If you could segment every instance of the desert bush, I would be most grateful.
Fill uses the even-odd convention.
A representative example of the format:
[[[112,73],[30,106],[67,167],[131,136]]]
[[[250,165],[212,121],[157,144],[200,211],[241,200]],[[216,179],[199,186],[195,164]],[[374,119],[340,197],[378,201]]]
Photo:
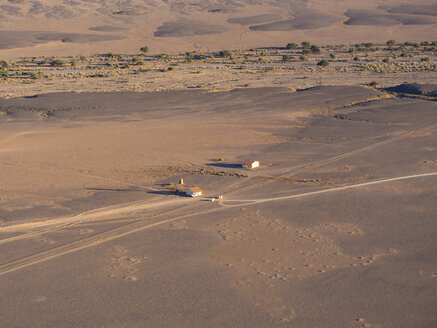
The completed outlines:
[[[232,52],[229,50],[223,50],[218,52],[218,56],[224,58],[224,57],[228,57],[232,56]]]
[[[132,63],[138,65],[142,65],[143,63],[143,61],[141,57],[135,56],[132,59]]]
[[[8,68],[9,65],[7,61],[0,61],[0,68]]]
[[[44,76],[42,71],[38,71],[40,72],[29,72],[28,74],[31,79],[38,79],[43,77]]]
[[[285,62],[291,61],[292,60],[292,56],[288,55],[283,55],[282,57],[282,61]]]
[[[146,46],[144,46],[140,48],[140,51],[144,53],[145,55],[149,50],[150,49]]]
[[[391,58],[387,57],[383,59],[382,62],[387,63],[391,62],[390,61],[390,59]]]
[[[357,56],[356,56],[352,59],[355,61],[359,61],[361,59]]]
[[[304,61],[308,60],[306,59],[308,58],[304,55],[300,55],[302,56],[299,56],[299,60]]]
[[[173,66],[169,66],[171,67],[167,67],[169,68],[166,70],[171,71],[172,71],[176,69],[177,68]]]
[[[420,59],[422,62],[426,62],[430,61],[430,58],[429,57],[423,57]]]
[[[311,52],[311,50],[307,48],[304,48],[302,51],[303,54],[310,54]]]
[[[386,43],[387,46],[390,47],[394,46],[396,43],[396,41],[394,40],[388,40]]]
[[[303,41],[302,43],[301,41],[301,45],[303,49],[310,48],[311,46],[310,42],[306,41]]]
[[[64,61],[60,59],[55,59],[57,58],[53,59],[50,62],[50,66],[55,67],[60,67],[64,65]]]
[[[379,83],[375,81],[373,81],[369,83],[369,86],[374,87],[378,87],[379,85]]]
[[[320,61],[316,64],[319,66],[329,66],[329,61],[326,59],[324,59]]]
[[[288,49],[296,49],[298,48],[298,44],[291,42],[293,43],[288,43],[285,48]]]
[[[330,57],[331,59],[335,59],[336,57],[334,53],[330,53]]]
[[[316,45],[311,45],[310,49],[312,53],[316,54],[319,53],[320,53],[320,48]]]

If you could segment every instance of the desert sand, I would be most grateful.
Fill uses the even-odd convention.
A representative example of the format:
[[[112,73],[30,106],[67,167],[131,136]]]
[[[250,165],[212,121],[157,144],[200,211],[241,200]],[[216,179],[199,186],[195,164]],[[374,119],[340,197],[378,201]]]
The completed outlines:
[[[430,100],[437,86],[406,85],[386,91],[357,86],[318,87],[292,92],[285,88],[248,88],[222,92],[188,91],[92,93],[58,93],[0,100],[1,117],[1,250],[0,281],[2,286],[1,311],[2,323],[12,327],[82,326],[129,327],[159,326],[306,327],[399,327],[432,327],[435,322],[435,204],[437,175],[435,101]],[[199,200],[172,194],[166,184],[180,179],[203,188],[204,194]],[[256,170],[237,168],[237,162],[254,157],[263,164]],[[223,200],[211,202],[210,198],[223,195]],[[421,100],[420,94],[432,95]]]
[[[435,1],[429,0],[406,4],[400,0],[342,1],[310,0],[306,1],[265,0],[259,1],[238,0],[234,1],[218,1],[208,0],[193,2],[171,0],[167,1],[85,1],[81,0],[69,1],[54,0],[46,1],[6,0],[0,5],[0,58],[12,58],[21,56],[52,55],[86,55],[111,52],[124,53],[134,53],[146,43],[153,54],[166,53],[175,53],[194,50],[205,51],[215,51],[225,49],[247,49],[255,47],[276,47],[291,42],[309,41],[320,44],[330,44],[364,42],[381,42],[391,39],[399,41],[414,41],[431,40],[435,38],[435,27],[437,22]]]
[[[0,4],[0,327],[38,328],[89,327],[121,328],[148,327],[334,327],[435,327],[437,298],[437,219],[437,77],[436,6],[433,0],[410,4],[398,1],[200,1],[43,1],[7,0]],[[174,191],[197,185],[203,194],[194,198]],[[261,167],[250,169],[241,166],[246,160],[259,161]],[[150,52],[138,54],[144,44]]]

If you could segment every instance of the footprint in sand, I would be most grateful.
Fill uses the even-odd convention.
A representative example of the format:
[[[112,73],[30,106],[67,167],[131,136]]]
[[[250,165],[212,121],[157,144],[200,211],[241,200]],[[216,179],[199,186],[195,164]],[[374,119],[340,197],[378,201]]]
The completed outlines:
[[[140,259],[129,256],[127,249],[122,246],[116,246],[111,249],[113,253],[110,259],[109,270],[108,277],[115,278],[120,278],[124,280],[131,281],[136,281],[137,279],[135,274],[138,270],[138,266],[146,257]]]
[[[276,288],[289,281],[305,279],[312,276],[323,274],[335,269],[370,265],[380,257],[396,254],[397,250],[391,249],[379,250],[373,253],[359,256],[353,256],[345,253],[336,241],[335,235],[339,234],[356,238],[356,237],[366,235],[358,225],[349,223],[331,223],[309,228],[297,228],[283,223],[277,219],[270,219],[261,215],[260,211],[243,213],[237,217],[218,224],[214,228],[214,232],[220,236],[222,241],[216,247],[211,250],[215,262],[218,261],[231,268],[237,282],[236,287],[251,300],[262,306],[264,311],[272,316],[282,320],[293,320],[294,314],[293,309],[287,306],[285,311],[277,311],[284,304]],[[247,288],[245,281],[250,281],[251,288]],[[266,298],[267,293],[270,297]]]

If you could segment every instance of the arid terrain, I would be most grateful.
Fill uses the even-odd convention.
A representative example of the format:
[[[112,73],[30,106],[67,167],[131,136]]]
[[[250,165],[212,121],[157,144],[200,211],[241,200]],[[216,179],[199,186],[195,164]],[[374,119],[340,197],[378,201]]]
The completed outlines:
[[[263,327],[399,327],[432,327],[435,323],[436,252],[435,231],[437,160],[436,85],[406,85],[387,91],[357,86],[322,86],[293,92],[285,88],[248,88],[219,92],[197,90],[152,92],[58,93],[0,100],[1,179],[0,282],[2,287],[1,318],[5,327],[81,326],[86,327],[202,326]],[[181,178],[189,185],[200,185],[205,194],[198,199],[171,194],[169,185]],[[247,158],[260,160],[262,167],[250,170],[235,165]],[[223,200],[210,201],[221,194]]]
[[[437,6],[434,0],[423,0],[412,2],[393,0],[342,1],[310,0],[228,0],[224,1],[206,0],[196,2],[175,0],[131,0],[127,1],[77,0],[3,0],[0,4],[0,58],[43,55],[87,55],[112,51],[119,53],[135,53],[144,43],[148,45],[153,53],[175,53],[188,50],[211,51],[226,49],[246,49],[254,47],[279,46],[291,41],[299,42],[307,40],[312,42],[328,44],[366,42],[381,42],[391,39],[402,41],[420,41],[436,38]]]
[[[93,327],[117,328],[154,327],[285,327],[436,328],[437,284],[437,39],[437,8],[434,0],[415,4],[397,1],[210,1],[41,1],[9,0],[0,3],[0,328]],[[189,197],[182,192],[196,185],[203,191],[199,197]],[[260,162],[260,166],[252,169],[241,166],[247,160]]]

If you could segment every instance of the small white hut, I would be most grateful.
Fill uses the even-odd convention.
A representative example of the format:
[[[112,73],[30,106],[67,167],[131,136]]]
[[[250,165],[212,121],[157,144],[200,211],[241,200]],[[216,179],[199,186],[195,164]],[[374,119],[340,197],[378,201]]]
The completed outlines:
[[[259,167],[260,165],[259,161],[246,160],[241,163],[241,166],[245,168],[249,168],[251,169]]]

